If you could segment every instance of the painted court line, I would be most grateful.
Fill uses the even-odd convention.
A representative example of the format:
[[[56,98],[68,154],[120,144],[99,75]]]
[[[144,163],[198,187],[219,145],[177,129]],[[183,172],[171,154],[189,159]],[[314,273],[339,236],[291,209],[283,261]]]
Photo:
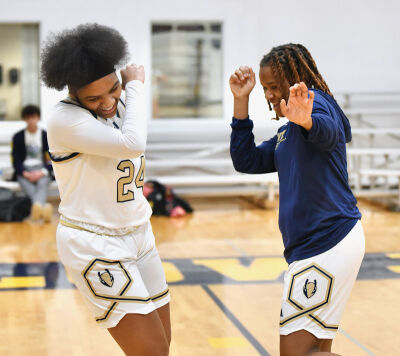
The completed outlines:
[[[211,290],[207,285],[201,285],[204,290],[211,298],[228,318],[239,330],[252,346],[258,351],[260,355],[265,356],[271,356],[246,328],[236,317],[223,303]]]
[[[250,344],[245,338],[241,336],[242,337],[227,337],[209,338],[208,341],[211,346],[216,349],[235,348],[249,348]]]
[[[234,250],[239,253],[242,257],[250,258],[250,257],[244,250],[239,247],[231,240],[227,239],[228,240],[225,240],[228,245]]]
[[[351,341],[358,346],[363,350],[369,355],[372,356],[376,356],[376,354],[375,354],[353,337],[344,330],[340,328],[339,329],[338,331],[341,333]]]

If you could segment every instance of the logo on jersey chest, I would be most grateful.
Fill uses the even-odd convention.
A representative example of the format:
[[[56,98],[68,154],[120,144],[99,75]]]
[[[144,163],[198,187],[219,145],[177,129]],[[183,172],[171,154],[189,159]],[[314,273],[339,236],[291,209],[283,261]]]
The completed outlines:
[[[101,283],[106,286],[108,287],[112,287],[114,282],[114,277],[108,269],[105,269],[105,272],[102,273],[98,272],[98,275]]]
[[[285,135],[287,131],[286,129],[282,131],[277,133],[277,142],[275,148],[275,150],[277,150],[281,142],[285,141],[286,139]]]
[[[308,299],[315,295],[315,294],[317,290],[317,282],[315,279],[313,282],[309,282],[309,280],[307,279],[303,288],[303,292],[304,294]]]

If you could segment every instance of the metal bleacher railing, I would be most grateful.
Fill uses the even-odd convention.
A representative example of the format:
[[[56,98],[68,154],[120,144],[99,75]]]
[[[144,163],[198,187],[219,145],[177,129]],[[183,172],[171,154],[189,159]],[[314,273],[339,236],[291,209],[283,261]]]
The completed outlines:
[[[400,207],[400,92],[360,93],[352,93],[338,94],[342,101],[342,106],[350,120],[352,125],[353,140],[348,146],[347,153],[350,182],[357,197],[379,198],[384,197],[395,200],[389,201],[397,211]]]

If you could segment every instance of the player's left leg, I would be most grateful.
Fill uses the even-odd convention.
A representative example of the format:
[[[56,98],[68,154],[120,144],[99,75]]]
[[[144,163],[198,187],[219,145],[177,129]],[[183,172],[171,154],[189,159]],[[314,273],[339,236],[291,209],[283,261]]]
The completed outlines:
[[[328,251],[310,258],[291,263],[285,275],[280,324],[281,356],[331,355],[331,345],[339,326],[340,319],[356,279],[364,253],[365,244],[363,230],[359,221],[344,239]]]
[[[326,346],[333,343],[331,339],[319,339],[312,334],[307,331],[303,330],[298,331],[287,335],[280,335],[280,356],[317,356],[322,355],[337,355],[330,352],[330,346],[328,351]]]
[[[170,312],[170,303],[167,304],[156,309],[157,312],[163,325],[167,340],[169,345],[170,345],[171,341],[171,331]]]
[[[149,293],[152,298],[152,302],[157,312],[164,327],[164,329],[169,345],[171,341],[170,305],[169,302],[170,298],[169,293],[168,286],[166,282],[165,274],[160,257],[155,244],[155,239],[150,222],[148,222],[142,226],[140,230],[135,235],[137,245],[140,246],[139,251],[140,251],[137,262],[137,268],[139,269],[141,277]]]
[[[126,355],[139,356],[167,356],[169,353],[169,347],[162,323],[157,312],[155,311],[145,315],[139,314],[126,314],[119,322],[117,326],[108,329],[111,335],[119,345]]]
[[[332,345],[333,339],[323,339],[320,345],[320,351],[323,352],[331,352]]]

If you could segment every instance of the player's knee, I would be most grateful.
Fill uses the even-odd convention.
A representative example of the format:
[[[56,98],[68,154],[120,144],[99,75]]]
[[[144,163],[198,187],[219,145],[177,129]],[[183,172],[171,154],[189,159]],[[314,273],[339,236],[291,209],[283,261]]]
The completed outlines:
[[[167,339],[166,338],[162,338],[164,339],[158,341],[157,343],[152,345],[152,351],[151,355],[154,356],[168,356],[169,354],[169,350],[170,346]]]
[[[282,344],[281,342],[280,349],[280,356],[311,356],[320,351],[319,348],[318,343],[307,344],[307,345],[303,344],[303,345],[299,344],[295,345],[291,344]]]
[[[286,349],[281,349],[280,356],[311,356],[315,355],[315,353],[319,351],[319,350],[315,348],[312,348],[308,350]]]
[[[280,356],[307,356],[304,354],[298,352],[300,351],[292,349],[284,348],[281,347],[280,354]]]
[[[164,341],[166,342],[162,342],[158,343],[156,353],[155,352],[154,356],[168,356],[169,354],[169,348],[170,346],[167,340]]]
[[[171,343],[171,334],[167,335],[166,334],[168,346],[169,347]]]
[[[124,352],[126,356],[136,356],[140,355],[153,356],[168,356],[169,354],[169,346],[166,339],[162,341],[158,341],[157,343],[153,343],[147,347],[142,347],[138,353],[138,349],[134,347],[127,349],[123,349]]]

